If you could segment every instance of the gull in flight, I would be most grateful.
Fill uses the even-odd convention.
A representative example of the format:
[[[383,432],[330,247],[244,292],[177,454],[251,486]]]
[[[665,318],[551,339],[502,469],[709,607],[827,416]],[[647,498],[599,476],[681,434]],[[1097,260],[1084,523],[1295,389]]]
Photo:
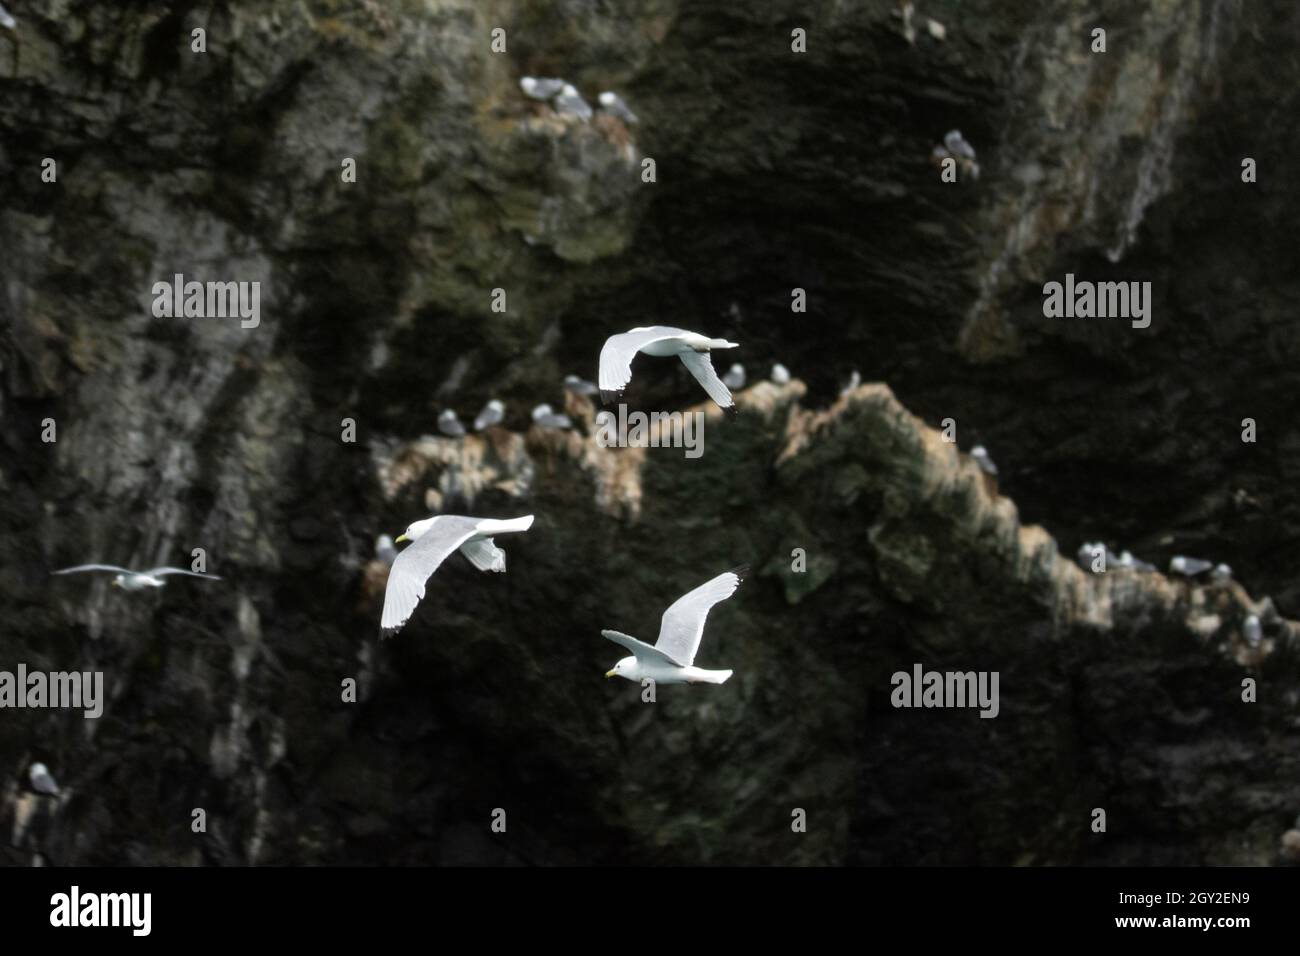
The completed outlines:
[[[505,572],[507,555],[492,540],[493,535],[526,531],[533,524],[533,514],[507,520],[500,520],[451,515],[441,515],[412,523],[395,543],[408,541],[412,544],[396,556],[388,577],[381,623],[382,636],[387,637],[396,633],[407,623],[425,592],[426,582],[448,556],[458,550],[480,571]]]
[[[53,571],[51,575],[60,575],[92,571],[104,571],[116,573],[111,585],[129,591],[135,591],[150,587],[159,588],[165,586],[165,577],[171,575],[182,575],[214,580],[221,580],[220,576],[172,567],[159,567],[141,571],[136,571],[116,566],[97,564],[87,564]]]
[[[607,403],[619,396],[631,379],[631,362],[638,352],[657,357],[677,356],[715,402],[724,409],[734,410],[735,406],[730,391],[717,375],[708,356],[712,350],[735,348],[739,346],[724,339],[715,339],[675,327],[654,326],[638,328],[608,337],[602,349],[599,364],[599,385],[603,400]]]
[[[748,572],[746,565],[721,574],[689,592],[673,603],[662,615],[660,631],[656,644],[651,646],[628,635],[612,630],[602,630],[602,635],[632,651],[633,655],[622,659],[605,675],[607,679],[616,675],[637,683],[650,678],[658,684],[689,683],[723,683],[733,674],[732,670],[705,670],[692,666],[701,640],[707,616],[711,608],[733,594]]]

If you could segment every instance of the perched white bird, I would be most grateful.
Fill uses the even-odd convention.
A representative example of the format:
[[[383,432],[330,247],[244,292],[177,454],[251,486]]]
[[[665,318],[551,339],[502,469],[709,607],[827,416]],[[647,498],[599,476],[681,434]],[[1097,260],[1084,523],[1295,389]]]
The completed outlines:
[[[531,98],[542,101],[549,100],[561,92],[567,84],[565,80],[557,78],[552,78],[525,76],[520,79],[520,87],[525,94]]]
[[[845,387],[841,390],[840,394],[845,395],[857,389],[861,384],[861,375],[855,368],[852,372],[849,380]]]
[[[999,473],[996,465],[983,445],[978,445],[971,449],[970,454],[982,471],[992,476],[996,476]]]
[[[772,368],[770,375],[770,380],[774,383],[780,385],[788,384],[791,379],[791,373],[783,364],[777,363]]]
[[[1212,569],[1214,564],[1209,561],[1179,555],[1172,558],[1169,567],[1171,572],[1190,577],[1194,577]]]
[[[599,104],[605,111],[621,120],[629,126],[639,122],[637,117],[619,96],[611,91],[604,91],[599,94],[598,99]]]
[[[637,683],[649,678],[658,684],[691,683],[724,683],[732,674],[733,670],[706,670],[694,667],[693,662],[699,646],[708,613],[714,605],[730,597],[748,573],[748,566],[742,566],[722,574],[682,596],[663,613],[658,641],[652,646],[617,631],[602,629],[602,635],[632,651],[633,655],[622,659],[605,675],[607,679],[616,675]]]
[[[564,380],[564,387],[569,391],[579,396],[588,397],[595,395],[599,390],[596,385],[573,374],[568,374]]]
[[[554,412],[549,404],[543,403],[533,409],[531,415],[533,421],[543,428],[550,429],[568,429],[572,427],[572,422],[568,415]]]
[[[61,575],[91,571],[101,571],[116,572],[111,585],[129,591],[135,591],[150,587],[160,588],[166,585],[164,578],[171,575],[182,575],[214,580],[221,580],[220,576],[172,567],[161,567],[140,571],[135,571],[121,567],[96,564],[87,564],[53,571],[51,575]]]
[[[589,121],[593,115],[593,111],[591,107],[571,84],[565,83],[560,92],[554,99],[552,104],[556,111],[562,115],[574,116],[583,121]]]
[[[377,537],[375,544],[375,558],[390,567],[396,558],[397,552],[392,538],[386,534],[382,534]]]
[[[1232,570],[1230,566],[1225,563],[1218,563],[1210,574],[1213,581],[1219,584],[1226,584],[1232,580]]]
[[[974,160],[977,156],[974,147],[964,138],[959,130],[953,129],[944,136],[944,145],[954,156],[970,160]]]
[[[488,401],[473,422],[475,431],[482,431],[487,428],[503,422],[505,406],[500,400],[494,399]]]
[[[507,520],[500,520],[451,515],[440,515],[412,523],[396,540],[397,544],[408,540],[413,543],[396,557],[388,577],[380,629],[385,637],[393,635],[407,623],[425,592],[425,583],[449,555],[458,550],[480,571],[506,571],[506,555],[492,540],[493,535],[526,531],[534,521],[533,514]]]
[[[738,390],[744,387],[746,380],[746,374],[743,366],[739,363],[733,363],[728,370],[722,377],[722,381],[729,389]]]
[[[4,6],[0,3],[0,28],[11,30],[15,30],[17,26],[17,22]]]
[[[603,400],[607,403],[618,397],[631,379],[631,362],[638,352],[657,357],[677,356],[717,404],[724,409],[734,409],[734,402],[728,389],[713,369],[709,356],[710,350],[735,348],[739,345],[722,339],[714,339],[675,327],[654,326],[635,329],[608,337],[601,351],[599,366],[599,385]]]
[[[1143,572],[1152,572],[1157,570],[1155,566],[1138,558],[1131,554],[1127,549],[1121,552],[1118,561],[1118,567]]]
[[[58,785],[45,764],[41,762],[32,763],[29,773],[29,778],[32,788],[38,793],[51,796],[57,796],[60,792]]]
[[[466,430],[459,420],[456,412],[451,409],[447,409],[440,413],[437,423],[439,431],[444,435],[450,437],[461,437],[466,434]]]
[[[1263,637],[1260,619],[1257,615],[1252,614],[1246,617],[1243,626],[1243,634],[1248,644],[1252,647],[1257,647],[1261,642]]]

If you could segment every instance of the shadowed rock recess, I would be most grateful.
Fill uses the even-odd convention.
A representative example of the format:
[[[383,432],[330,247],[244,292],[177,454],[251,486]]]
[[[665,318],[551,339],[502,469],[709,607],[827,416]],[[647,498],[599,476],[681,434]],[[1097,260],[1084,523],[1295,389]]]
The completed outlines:
[[[928,0],[907,23],[893,0],[605,0],[224,0],[215,4],[14,0],[22,57],[0,64],[0,669],[103,670],[108,701],[98,721],[65,710],[0,710],[0,861],[117,864],[875,864],[1271,864],[1300,807],[1300,667],[1297,663],[1300,453],[1294,145],[1300,138],[1300,7],[1288,0]],[[561,392],[566,372],[592,378],[605,335],[660,322],[729,338],[751,374],[734,419],[707,405],[679,363],[639,358],[626,399],[632,408],[705,411],[704,450],[598,447],[588,402]],[[538,516],[531,531],[502,540],[510,571],[485,575],[453,556],[400,636],[378,640],[384,569],[371,562],[373,538],[435,512]],[[697,664],[736,670],[725,686],[659,687],[655,704],[603,674],[622,654],[601,627],[654,639],[661,610],[691,587],[746,561],[754,575],[711,615]],[[1152,325],[1042,317],[1042,285],[1065,277],[1153,283]],[[1000,672],[1000,713],[892,708],[890,677],[914,666]],[[185,279],[261,282],[261,320],[154,318],[152,284]],[[71,563],[186,564],[197,546],[224,580],[123,595],[101,578],[48,576]],[[518,91],[520,75],[565,76],[588,98],[616,89],[642,122],[564,120]],[[1229,562],[1236,580],[1220,583],[1074,565],[1077,546],[1096,539],[1165,567],[1175,553]],[[929,150],[954,126],[979,150],[980,180],[940,183]],[[432,437],[442,407],[469,419],[493,395],[508,403],[505,424],[459,440]],[[18,784],[33,759],[47,763],[66,791],[55,809],[33,816]],[[578,427],[564,434],[529,425],[528,408],[564,405]],[[979,443],[998,460],[1000,488],[963,452]],[[795,373],[788,386],[763,381],[777,360]],[[1088,51],[1096,25],[1108,28],[1108,53]],[[807,290],[808,313],[791,314],[792,288]],[[808,53],[790,52],[793,28],[807,29]],[[1259,183],[1241,182],[1245,156],[1259,162]],[[208,53],[190,52],[193,28],[206,28]],[[340,701],[343,679],[357,679],[359,702]],[[490,52],[496,26],[507,29],[508,53]],[[490,832],[493,808],[507,811],[507,833]],[[1258,703],[1242,703],[1243,679],[1258,681]],[[838,394],[854,368],[868,384]],[[1263,641],[1242,635],[1253,612]]]

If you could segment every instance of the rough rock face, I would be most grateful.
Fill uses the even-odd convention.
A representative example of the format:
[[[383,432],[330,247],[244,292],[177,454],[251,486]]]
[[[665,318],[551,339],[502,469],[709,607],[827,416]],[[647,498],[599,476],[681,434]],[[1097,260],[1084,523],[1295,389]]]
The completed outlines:
[[[933,0],[919,11],[945,29],[908,31],[895,3],[447,0],[123,4],[33,0],[15,6],[22,54],[0,91],[0,668],[103,669],[111,700],[98,722],[58,711],[0,710],[0,859],[70,863],[1269,863],[1298,810],[1295,626],[1300,433],[1290,412],[1295,383],[1292,148],[1298,129],[1300,7],[1226,0],[1058,0],[1037,4]],[[704,451],[596,448],[587,403],[569,398],[574,434],[525,428],[532,403],[558,403],[564,373],[591,375],[604,335],[662,321],[738,340],[752,379],[780,360],[797,380],[746,389],[735,421],[709,410]],[[408,630],[381,644],[371,541],[433,510],[539,515],[532,531],[504,541],[510,572],[487,576],[454,559],[439,571]],[[622,652],[598,636],[604,626],[652,639],[662,608],[687,589],[744,560],[757,572],[710,620],[699,663],[737,671],[724,687],[661,687],[654,705],[600,677]],[[1065,275],[1153,283],[1153,324],[1043,318],[1041,287]],[[1000,714],[892,708],[889,676],[913,665],[1000,672]],[[1060,556],[1098,537],[1160,564],[1180,552],[1228,561],[1242,584],[1195,584],[1140,572],[1086,574]],[[260,325],[229,318],[155,318],[152,286],[186,279],[261,282]],[[224,578],[134,596],[48,571],[92,559],[133,566],[185,562],[197,546]],[[585,94],[620,90],[642,123],[566,121],[518,92],[520,74],[565,75]],[[645,409],[686,408],[700,395],[674,364],[640,359],[627,401]],[[980,150],[981,180],[944,185],[928,164],[930,148],[955,126]],[[491,395],[508,402],[507,426],[456,441],[430,437],[440,407],[468,417]],[[15,784],[33,758],[50,764],[67,793],[35,819]],[[960,451],[979,442],[999,461],[999,489]],[[835,397],[851,367],[875,384]],[[1258,647],[1241,637],[1250,612],[1265,625]],[[1108,53],[1088,51],[1094,25],[1108,28]],[[808,54],[790,53],[793,28],[808,30]],[[808,314],[790,313],[792,288],[807,290]],[[1241,183],[1245,156],[1259,161],[1259,183]],[[1259,703],[1240,701],[1245,677],[1259,681]],[[1090,832],[1094,807],[1107,809],[1108,833]],[[808,832],[791,833],[791,809],[807,810]],[[508,811],[507,834],[488,830],[496,807]],[[193,28],[207,29],[207,53],[190,52]],[[1258,421],[1259,442],[1240,441],[1245,417]],[[508,52],[490,52],[496,26],[507,29]],[[207,810],[207,834],[190,831],[195,807]],[[42,158],[57,160],[57,183],[42,182]],[[937,430],[954,418],[957,448]],[[361,701],[339,700],[350,676]]]

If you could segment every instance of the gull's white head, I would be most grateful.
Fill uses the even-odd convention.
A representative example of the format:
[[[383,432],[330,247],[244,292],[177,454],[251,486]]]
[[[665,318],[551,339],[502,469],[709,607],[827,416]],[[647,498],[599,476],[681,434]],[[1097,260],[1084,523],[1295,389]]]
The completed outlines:
[[[109,586],[116,587],[124,587],[126,579],[126,575],[120,573],[115,575]]]
[[[430,518],[415,522],[408,526],[404,532],[396,538],[394,543],[409,542],[414,542],[424,535],[429,530],[436,519]]]
[[[637,665],[635,656],[629,656],[622,659],[610,670],[605,675],[606,679],[616,676],[621,676],[632,681],[636,679],[635,675],[637,670]]]
[[[579,95],[577,90],[572,84],[565,83],[561,90],[563,96],[570,97],[576,97]]]
[[[603,106],[610,107],[616,102],[617,98],[613,92],[609,91],[604,91],[599,94],[598,100]]]

